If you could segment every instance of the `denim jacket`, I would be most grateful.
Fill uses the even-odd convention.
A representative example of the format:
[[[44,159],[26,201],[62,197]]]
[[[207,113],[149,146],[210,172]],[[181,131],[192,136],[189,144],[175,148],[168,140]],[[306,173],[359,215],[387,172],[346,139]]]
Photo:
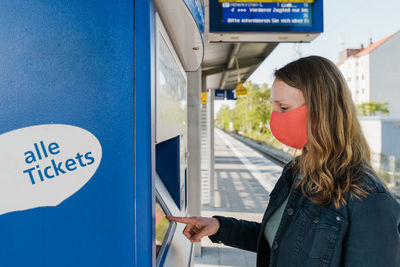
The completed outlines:
[[[312,202],[301,193],[298,189],[294,189],[290,195],[273,243],[270,247],[263,233],[267,221],[288,195],[294,178],[291,163],[288,163],[283,170],[282,174],[270,195],[269,203],[261,223],[235,219],[230,217],[214,216],[220,223],[220,227],[217,233],[209,237],[212,242],[221,242],[226,245],[255,252],[257,252],[257,267],[290,267],[294,266],[309,267],[328,267],[340,266],[363,267],[400,267],[400,204],[386,189],[376,176],[366,172],[364,178],[365,184],[369,186],[367,197],[360,199],[347,197],[347,204],[338,209],[334,207],[333,203],[327,207],[320,206]]]

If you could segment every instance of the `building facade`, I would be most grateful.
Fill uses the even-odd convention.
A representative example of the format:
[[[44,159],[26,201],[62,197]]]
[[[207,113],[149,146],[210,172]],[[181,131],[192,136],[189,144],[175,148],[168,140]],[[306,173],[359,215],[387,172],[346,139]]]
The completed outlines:
[[[400,48],[400,31],[399,31],[373,43],[372,40],[366,49],[362,46],[357,49],[348,49],[344,50],[340,53],[339,60],[337,64],[344,76],[347,82],[351,92],[353,100],[356,105],[371,101],[376,102],[388,102],[389,117],[400,118],[400,86],[400,53],[398,52]]]

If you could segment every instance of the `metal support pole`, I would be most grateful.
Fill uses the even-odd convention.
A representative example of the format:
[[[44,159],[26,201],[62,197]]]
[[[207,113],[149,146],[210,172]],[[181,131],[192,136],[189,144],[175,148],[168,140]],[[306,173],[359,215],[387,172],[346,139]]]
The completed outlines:
[[[208,113],[209,117],[208,120],[208,125],[209,147],[209,170],[210,192],[210,207],[215,207],[215,200],[214,202],[215,196],[215,184],[214,163],[214,93],[214,89],[210,89],[208,93]]]
[[[201,190],[200,169],[201,160],[200,147],[200,111],[201,99],[200,95],[201,91],[201,70],[194,72],[187,72],[188,84],[188,93],[187,97],[188,113],[187,123],[188,127],[188,141],[187,145],[189,154],[188,159],[188,169],[187,176],[188,186],[187,184],[188,192],[188,212],[190,216],[201,216],[201,195],[200,188]],[[194,243],[194,252],[195,256],[201,256],[201,243]]]

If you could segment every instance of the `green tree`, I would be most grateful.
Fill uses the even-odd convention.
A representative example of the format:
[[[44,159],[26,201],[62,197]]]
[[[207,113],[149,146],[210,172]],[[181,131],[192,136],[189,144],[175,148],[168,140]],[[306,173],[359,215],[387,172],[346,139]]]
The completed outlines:
[[[255,84],[251,82],[246,82],[245,87],[247,91],[247,95],[239,96],[234,110],[234,115],[235,129],[239,131],[250,132],[257,131],[262,132],[266,132],[267,130],[266,124],[270,117],[272,111],[272,107],[269,103],[269,99],[271,91],[266,84],[261,85]]]
[[[229,123],[232,122],[233,122],[233,110],[230,110],[228,106],[225,105],[221,107],[221,108],[217,113],[217,117],[215,123],[219,128],[222,128],[226,130],[230,130],[229,127]]]
[[[245,83],[244,85],[248,93],[238,97],[234,108],[231,111],[227,106],[223,106],[217,113],[216,126],[229,130],[229,126],[230,122],[233,122],[235,131],[240,134],[257,141],[266,143],[280,149],[282,148],[282,144],[274,138],[269,128],[269,123],[273,107],[269,100],[271,94],[271,90],[267,84],[255,84],[250,81]]]
[[[221,118],[223,122],[223,126],[225,130],[230,130],[229,127],[229,125],[232,121],[233,123],[233,112],[229,107],[225,107],[222,111],[221,116]]]
[[[388,103],[386,102],[377,102],[369,101],[371,102],[367,102],[357,105],[357,111],[359,115],[364,116],[372,116],[380,114],[388,114],[389,112],[388,107]]]

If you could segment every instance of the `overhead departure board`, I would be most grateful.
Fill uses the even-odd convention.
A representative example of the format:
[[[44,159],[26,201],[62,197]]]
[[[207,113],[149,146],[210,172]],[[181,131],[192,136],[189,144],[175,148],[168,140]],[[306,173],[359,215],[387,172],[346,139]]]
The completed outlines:
[[[323,5],[322,0],[261,0],[257,1],[253,0],[209,0],[209,18],[210,26],[209,33],[238,32],[251,32],[255,33],[260,32],[313,33],[321,33],[323,30]]]
[[[312,5],[308,3],[234,3],[224,2],[222,5],[222,24],[259,24],[283,26],[295,25],[308,26],[312,26]]]

